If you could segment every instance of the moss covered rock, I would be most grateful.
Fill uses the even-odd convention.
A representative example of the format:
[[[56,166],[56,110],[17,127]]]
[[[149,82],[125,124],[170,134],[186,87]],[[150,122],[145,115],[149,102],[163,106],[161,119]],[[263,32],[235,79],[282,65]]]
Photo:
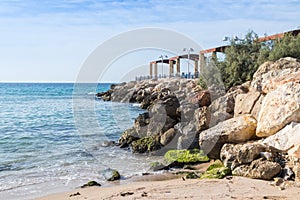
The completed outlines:
[[[139,139],[139,137],[135,129],[136,128],[131,128],[127,130],[123,132],[123,133],[120,138],[118,142],[121,148],[123,148],[127,147],[134,141]]]
[[[190,172],[186,174],[185,178],[188,179],[198,179],[199,178],[198,174],[197,174],[194,172]]]
[[[200,178],[203,179],[207,178],[208,179],[221,179],[225,177],[226,175],[230,174],[230,169],[226,167],[224,167],[223,163],[219,160],[217,160],[209,166],[204,174],[202,174]]]
[[[83,188],[95,186],[101,186],[101,184],[95,181],[89,181],[89,182],[81,186],[81,188]]]
[[[186,164],[191,164],[204,162],[208,162],[209,160],[208,156],[205,155],[202,150],[196,149],[192,149],[194,150],[169,150],[164,156],[164,158],[168,164],[170,164],[174,163],[183,165]]]
[[[150,137],[146,137],[132,142],[131,145],[133,153],[147,153],[158,150],[160,149],[162,145],[160,144],[159,139],[154,136]]]
[[[104,170],[102,173],[106,181],[112,181],[119,180],[121,177],[118,171],[113,169],[109,169],[111,168]]]
[[[224,164],[219,160],[214,161],[209,167],[208,167],[206,171],[209,171],[216,168],[220,168],[224,167]]]

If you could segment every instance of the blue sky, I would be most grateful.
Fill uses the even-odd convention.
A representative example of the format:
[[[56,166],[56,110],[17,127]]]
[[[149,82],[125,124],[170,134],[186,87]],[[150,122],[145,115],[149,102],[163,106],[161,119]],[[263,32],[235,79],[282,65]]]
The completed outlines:
[[[45,0],[0,0],[0,82],[73,82],[86,58],[100,44],[113,36],[129,30],[146,27],[166,28],[184,34],[198,42],[204,48],[209,48],[218,45],[223,45],[222,38],[226,35],[232,36],[237,35],[242,37],[250,28],[262,36],[264,33],[271,34],[294,29],[300,26],[300,1],[288,0],[269,1],[265,0],[251,1],[242,0],[238,1],[227,0],[145,0]],[[133,64],[138,65],[151,61],[151,56],[155,56],[160,52],[153,52]],[[134,55],[130,55],[124,63],[124,68],[118,73],[124,73],[130,66],[129,58],[134,60]],[[115,81],[122,75],[116,73],[107,75],[106,81]]]

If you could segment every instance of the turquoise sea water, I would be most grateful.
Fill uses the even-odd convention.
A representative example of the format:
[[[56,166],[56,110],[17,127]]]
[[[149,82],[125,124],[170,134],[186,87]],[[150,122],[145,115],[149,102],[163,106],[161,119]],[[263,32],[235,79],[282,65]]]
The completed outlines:
[[[148,165],[150,157],[134,155],[130,152],[114,146],[110,147],[103,147],[102,143],[106,140],[112,140],[116,141],[122,132],[133,125],[134,118],[143,111],[137,107],[130,104],[106,102],[95,100],[94,96],[95,92],[108,90],[111,84],[99,84],[96,88],[88,84],[83,84],[76,94],[73,94],[74,85],[70,83],[0,83],[0,199],[28,199],[56,192],[73,189],[90,180],[103,181],[101,171],[110,167],[119,170],[125,177],[140,172],[144,172]],[[74,99],[81,100],[78,106],[84,107],[88,104],[95,106],[85,108],[87,115],[78,115],[74,121]],[[89,118],[92,112],[97,120]],[[80,123],[80,129],[77,128]],[[94,127],[96,123],[98,128]]]

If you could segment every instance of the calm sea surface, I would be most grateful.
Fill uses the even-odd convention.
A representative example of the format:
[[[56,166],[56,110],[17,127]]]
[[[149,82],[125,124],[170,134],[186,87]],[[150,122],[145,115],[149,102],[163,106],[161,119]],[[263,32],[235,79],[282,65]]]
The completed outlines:
[[[116,147],[103,147],[103,143],[107,140],[117,140],[122,132],[133,125],[134,119],[138,114],[144,112],[139,107],[129,104],[96,101],[94,97],[95,92],[108,90],[111,84],[98,84],[96,88],[91,84],[82,84],[74,95],[74,84],[52,83],[0,83],[0,199],[28,199],[52,193],[73,189],[90,180],[95,180],[102,183],[104,178],[101,172],[108,168],[115,168],[125,177],[146,171],[152,158],[144,156],[133,155],[130,151],[123,150]]]

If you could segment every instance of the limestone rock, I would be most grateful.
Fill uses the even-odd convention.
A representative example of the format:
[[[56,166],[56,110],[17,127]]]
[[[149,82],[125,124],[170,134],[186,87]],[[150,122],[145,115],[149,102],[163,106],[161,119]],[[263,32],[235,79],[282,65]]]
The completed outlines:
[[[208,129],[210,126],[210,122],[211,118],[210,113],[208,107],[204,107],[206,106],[199,108],[195,110],[194,115],[195,124],[197,132],[198,131],[202,131]]]
[[[275,62],[276,63],[271,62],[267,62],[260,66],[256,73],[254,74],[252,83],[252,87],[259,89],[263,92],[265,93],[269,93],[271,91],[276,90],[277,87],[284,84],[291,82],[296,82],[300,80],[300,61],[296,59],[288,57],[284,58],[282,58]]]
[[[156,134],[160,135],[162,134],[171,128],[177,123],[176,120],[173,119],[168,116],[167,116],[163,113],[157,113],[151,117],[150,120],[149,124],[146,131],[148,138],[149,136],[158,135]]]
[[[156,102],[149,108],[152,113],[163,113],[167,116],[171,117],[171,118],[176,120],[179,116],[178,117],[177,109],[178,109],[180,105],[178,100],[176,96],[174,95],[169,95],[171,96],[167,96]]]
[[[261,109],[263,100],[264,100],[265,96],[264,94],[261,94],[259,98],[254,105],[251,111],[251,115],[256,119],[258,119],[259,113]]]
[[[237,95],[235,103],[234,113],[234,117],[235,117],[246,114],[251,114],[252,111],[257,101],[259,100],[261,93],[257,91],[253,90],[245,94],[241,94]]]
[[[126,130],[121,136],[118,142],[121,148],[123,148],[127,147],[134,141],[139,139],[139,137],[135,129],[136,128],[133,128]]]
[[[300,145],[298,145],[294,147],[288,151],[288,154],[291,161],[291,166],[293,171],[295,175],[295,181],[300,182]]]
[[[195,148],[199,149],[199,133],[197,132],[193,132],[186,135],[182,135],[178,138],[177,145],[177,149],[181,150],[184,149],[195,149]]]
[[[300,122],[300,83],[293,82],[280,86],[275,90],[268,93],[263,101],[262,107],[258,117],[258,121],[256,135],[259,137],[264,137],[269,136],[274,134],[280,130],[292,121],[296,122]]]
[[[174,128],[172,128],[168,130],[164,133],[163,134],[160,139],[160,143],[164,146],[168,144],[168,143],[172,141],[172,139],[176,136],[176,132]]]
[[[265,144],[267,146],[273,147],[281,151],[282,151],[286,152],[294,146],[300,145],[300,123],[297,123],[293,122],[291,123],[275,134],[266,138],[263,142],[263,144]]]
[[[139,114],[139,116],[135,119],[134,126],[135,129],[139,137],[139,138],[146,137],[147,135],[148,126],[150,122],[150,113],[146,112],[145,113]]]
[[[238,87],[231,88],[225,95],[220,97],[213,101],[209,107],[210,114],[211,118],[210,123],[210,127],[214,126],[220,122],[227,120],[233,117],[235,105],[235,102],[237,95],[246,93],[248,90],[242,86],[236,86]]]
[[[254,161],[249,165],[243,165],[239,166],[232,171],[232,174],[238,176],[242,176],[250,178],[268,180],[270,180],[275,176],[280,173],[281,169],[281,166],[277,163],[265,160],[259,159]]]
[[[201,91],[196,91],[190,94],[188,94],[187,99],[190,103],[194,104],[200,107],[205,106],[209,106],[211,102],[210,94],[209,91],[205,90]]]
[[[180,116],[180,121],[183,122],[189,122],[193,120],[195,111],[199,108],[197,105],[186,102],[182,102],[180,106],[177,110],[177,112]]]
[[[199,137],[199,142],[200,148],[204,150],[205,153],[209,155],[210,158],[219,158],[222,145],[226,143],[236,143],[245,142],[251,139],[255,134],[256,124],[256,120],[250,115],[245,115],[239,117],[230,119],[220,123],[217,125],[209,129],[202,132]]]
[[[265,150],[265,146],[264,146],[258,142],[248,142],[250,143],[240,144],[227,144],[223,145],[222,150],[221,148],[220,158],[224,164],[224,166],[230,168],[231,170],[235,169],[239,165],[251,163],[254,160],[259,158],[260,156],[260,152],[266,151]]]

